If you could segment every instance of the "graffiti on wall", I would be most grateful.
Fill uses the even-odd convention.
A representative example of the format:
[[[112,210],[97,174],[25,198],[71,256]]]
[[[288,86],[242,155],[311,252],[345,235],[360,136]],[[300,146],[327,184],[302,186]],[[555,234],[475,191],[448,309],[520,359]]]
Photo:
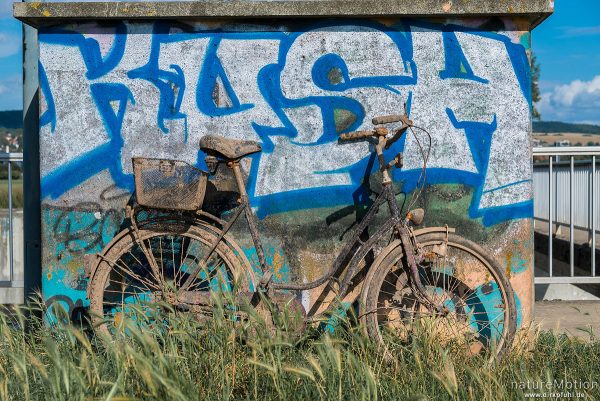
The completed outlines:
[[[529,35],[499,34],[456,26],[409,21],[386,24],[369,21],[346,21],[297,26],[193,25],[159,22],[153,24],[129,23],[92,24],[48,28],[40,31],[40,123],[41,191],[45,203],[44,232],[52,232],[53,249],[44,251],[70,255],[76,262],[85,252],[98,252],[117,230],[123,211],[113,209],[115,201],[101,195],[108,186],[125,198],[133,192],[131,156],[175,158],[204,168],[204,154],[197,148],[200,137],[207,134],[258,140],[264,151],[253,156],[248,168],[248,192],[260,218],[292,210],[351,204],[366,172],[375,172],[368,147],[363,143],[338,145],[339,133],[370,128],[370,121],[375,115],[399,113],[405,104],[413,121],[433,133],[427,176],[428,184],[463,184],[474,191],[466,216],[481,220],[485,226],[532,215],[529,139],[530,78],[526,50]],[[387,151],[392,155],[403,150],[406,166],[393,177],[408,192],[417,186],[422,162],[419,141],[408,135]],[[94,213],[78,213],[80,205],[93,206]]]
[[[390,27],[373,23],[318,26],[295,32],[194,30],[190,27],[158,23],[152,26],[119,24],[108,27],[79,27],[79,32],[62,28],[41,32],[40,67],[43,112],[41,116],[42,158],[42,196],[55,199],[106,169],[116,185],[132,191],[133,183],[130,160],[131,156],[174,157],[202,166],[204,160],[197,147],[200,136],[210,133],[261,141],[264,151],[252,162],[249,189],[262,217],[289,208],[348,203],[366,169],[369,153],[364,144],[337,145],[338,133],[368,127],[373,115],[399,112],[406,101],[412,120],[434,134],[428,183],[459,182],[476,188],[470,217],[483,216],[487,224],[531,214],[531,189],[527,131],[529,123],[529,79],[525,48],[503,35],[469,31],[438,30],[416,25]],[[404,150],[406,165],[396,178],[404,180],[408,190],[416,184],[421,160],[417,142],[410,137],[389,152]]]

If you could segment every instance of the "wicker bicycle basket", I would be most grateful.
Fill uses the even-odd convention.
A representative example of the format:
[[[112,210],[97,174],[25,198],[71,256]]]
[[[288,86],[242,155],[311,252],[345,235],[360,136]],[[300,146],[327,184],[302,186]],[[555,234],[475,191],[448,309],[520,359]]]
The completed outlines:
[[[150,208],[177,210],[199,210],[202,206],[206,189],[208,173],[189,164],[181,161],[163,159],[141,158],[132,158],[137,202],[141,205]]]

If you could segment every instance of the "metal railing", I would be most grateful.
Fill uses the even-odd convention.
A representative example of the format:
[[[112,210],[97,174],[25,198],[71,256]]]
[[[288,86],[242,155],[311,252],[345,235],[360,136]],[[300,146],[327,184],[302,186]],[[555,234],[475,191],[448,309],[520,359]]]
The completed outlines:
[[[13,196],[13,163],[23,163],[23,153],[0,153],[0,164],[7,164],[7,177],[8,229],[2,233],[2,243],[4,243],[4,235],[7,234],[7,261],[9,269],[8,276],[8,280],[4,279],[0,281],[0,287],[23,288],[23,273],[21,270],[18,278],[15,271],[15,257],[14,242],[15,238],[14,223]],[[21,246],[18,252],[24,253],[24,251]],[[0,266],[3,271],[5,266]],[[20,267],[22,271],[23,266]]]
[[[569,283],[574,284],[583,284],[600,283],[600,277],[596,277],[596,236],[600,222],[600,217],[598,201],[600,185],[600,176],[597,164],[600,154],[600,146],[588,146],[584,147],[533,147],[534,167],[533,177],[534,191],[534,219],[548,224],[548,276],[535,277],[535,284]],[[569,268],[568,275],[555,276],[553,259],[555,235],[559,232],[561,227],[569,227]],[[577,275],[575,261],[575,236],[577,231],[587,234],[587,242],[590,252],[589,268],[579,265]]]

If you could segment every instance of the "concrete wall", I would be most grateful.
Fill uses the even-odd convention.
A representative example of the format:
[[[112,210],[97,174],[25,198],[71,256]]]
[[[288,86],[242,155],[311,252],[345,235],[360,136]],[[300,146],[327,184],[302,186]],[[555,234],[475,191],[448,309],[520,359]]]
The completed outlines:
[[[512,276],[522,320],[530,320],[532,293],[532,218],[530,136],[530,79],[527,54],[530,44],[527,22],[498,18],[439,22],[416,20],[337,20],[270,23],[112,23],[67,25],[40,30],[40,137],[43,263],[43,292],[48,302],[58,299],[70,306],[86,305],[83,254],[99,251],[112,237],[124,220],[124,207],[133,192],[131,156],[178,158],[202,167],[204,156],[198,149],[198,138],[209,133],[261,141],[264,151],[244,163],[251,200],[261,220],[269,261],[275,266],[278,280],[310,280],[326,269],[340,246],[340,236],[354,223],[377,186],[377,180],[363,180],[375,172],[365,143],[338,145],[339,132],[369,128],[372,116],[399,112],[406,101],[412,121],[433,133],[433,146],[421,205],[427,208],[426,225],[454,225],[460,234],[477,241],[490,251]],[[395,172],[394,181],[408,193],[416,187],[422,161],[415,139],[397,142],[389,154],[404,150],[405,169]],[[236,229],[251,259],[256,259],[245,231]],[[305,294],[304,303],[311,303],[316,294]]]

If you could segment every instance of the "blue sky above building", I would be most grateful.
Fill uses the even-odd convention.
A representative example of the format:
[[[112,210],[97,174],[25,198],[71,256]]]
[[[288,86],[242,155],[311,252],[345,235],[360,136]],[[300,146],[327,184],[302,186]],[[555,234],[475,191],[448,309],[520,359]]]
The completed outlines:
[[[12,17],[12,2],[8,0],[0,0],[0,110],[13,110],[22,108],[22,68],[21,23]]]
[[[538,106],[542,114],[542,119],[600,124],[600,0],[561,0],[555,2],[555,13],[532,32],[532,46],[541,67],[540,85],[543,99]]]
[[[542,70],[540,84],[543,99],[538,106],[544,120],[553,120],[600,124],[600,0],[562,0],[555,3],[555,14],[533,31],[533,47]],[[22,79],[21,26],[20,22],[12,18],[12,2],[8,0],[0,0],[0,110],[22,109]]]

